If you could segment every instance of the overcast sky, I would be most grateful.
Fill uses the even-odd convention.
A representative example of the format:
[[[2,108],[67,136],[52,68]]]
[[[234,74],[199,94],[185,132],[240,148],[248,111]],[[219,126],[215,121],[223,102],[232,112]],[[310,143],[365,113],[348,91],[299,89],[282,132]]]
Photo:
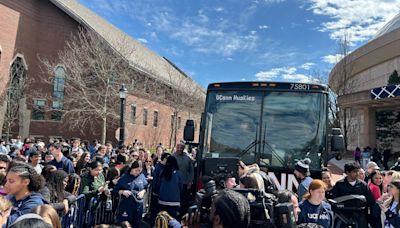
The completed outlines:
[[[211,82],[265,80],[307,82],[315,77],[323,78],[338,60],[337,42],[344,33],[350,34],[352,49],[356,48],[372,39],[376,32],[400,11],[400,0],[79,0],[86,6],[160,55],[169,59],[189,75],[205,87]]]

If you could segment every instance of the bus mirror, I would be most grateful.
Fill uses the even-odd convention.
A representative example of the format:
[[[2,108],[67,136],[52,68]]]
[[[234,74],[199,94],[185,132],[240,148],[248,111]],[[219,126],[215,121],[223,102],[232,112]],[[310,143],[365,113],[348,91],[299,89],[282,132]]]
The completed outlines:
[[[333,128],[332,130],[331,147],[331,151],[343,151],[345,148],[344,138],[341,132],[341,129],[339,128]]]
[[[190,142],[194,141],[194,135],[195,129],[194,124],[194,120],[189,120],[191,119],[187,120],[184,128],[184,140]]]

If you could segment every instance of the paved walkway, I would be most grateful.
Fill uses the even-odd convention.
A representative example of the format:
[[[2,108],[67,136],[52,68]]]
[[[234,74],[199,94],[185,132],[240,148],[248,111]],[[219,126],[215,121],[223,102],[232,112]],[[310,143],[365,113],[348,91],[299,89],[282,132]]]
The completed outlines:
[[[328,163],[328,167],[331,171],[332,173],[332,177],[333,181],[336,181],[342,178],[343,177],[344,169],[344,165],[349,162],[352,162],[354,158],[350,157],[344,157],[340,160],[336,160],[335,158],[331,159]]]

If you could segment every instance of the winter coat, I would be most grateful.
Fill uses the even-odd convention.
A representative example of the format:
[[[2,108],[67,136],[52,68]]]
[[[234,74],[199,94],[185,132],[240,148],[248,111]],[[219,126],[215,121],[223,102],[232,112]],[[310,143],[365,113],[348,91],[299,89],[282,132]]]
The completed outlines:
[[[9,200],[13,203],[13,207],[8,218],[7,217],[7,221],[6,225],[3,225],[3,228],[10,226],[17,218],[25,214],[30,213],[31,213],[32,209],[36,208],[38,206],[49,203],[43,199],[43,198],[41,194],[37,193],[31,193],[31,194],[27,196],[20,200],[16,200],[14,196],[9,197]]]

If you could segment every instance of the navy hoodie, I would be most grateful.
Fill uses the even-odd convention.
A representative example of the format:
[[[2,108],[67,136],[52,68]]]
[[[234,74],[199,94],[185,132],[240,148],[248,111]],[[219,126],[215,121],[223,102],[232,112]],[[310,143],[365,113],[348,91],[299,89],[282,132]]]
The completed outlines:
[[[152,192],[156,195],[158,196],[160,188],[161,176],[164,169],[165,165],[164,165],[159,162],[155,165],[155,167],[153,173],[153,183]]]
[[[160,183],[159,198],[159,204],[169,206],[180,206],[180,196],[183,189],[183,180],[182,173],[178,170],[174,170],[173,172],[170,180],[166,180],[164,176],[163,175]]]
[[[36,208],[36,207],[47,203],[43,198],[41,194],[37,193],[31,193],[31,194],[20,200],[16,200],[14,196],[9,197],[9,200],[13,203],[13,207],[9,216],[7,219],[7,221],[6,225],[3,225],[3,228],[8,227],[15,221],[18,217],[28,213],[31,213],[32,209]]]
[[[116,185],[113,190],[113,194],[118,195],[119,190],[127,190],[132,192],[134,196],[130,196],[127,198],[121,195],[121,200],[119,206],[117,218],[118,222],[124,221],[128,221],[132,223],[135,223],[133,227],[137,227],[137,223],[143,212],[143,199],[137,199],[137,193],[147,188],[148,183],[145,176],[141,174],[135,177],[128,172],[121,177]],[[137,215],[140,214],[140,216]]]
[[[333,219],[333,213],[329,204],[323,201],[320,205],[314,205],[312,204],[307,200],[302,201],[299,206],[301,210],[301,211],[298,216],[298,224],[307,223],[315,223],[320,225],[324,227],[324,228],[328,228],[332,227]]]
[[[146,178],[142,173],[138,176],[136,177],[132,175],[128,172],[123,175],[119,180],[113,190],[114,194],[118,195],[119,190],[127,190],[131,191],[135,194],[147,188],[148,183]]]

